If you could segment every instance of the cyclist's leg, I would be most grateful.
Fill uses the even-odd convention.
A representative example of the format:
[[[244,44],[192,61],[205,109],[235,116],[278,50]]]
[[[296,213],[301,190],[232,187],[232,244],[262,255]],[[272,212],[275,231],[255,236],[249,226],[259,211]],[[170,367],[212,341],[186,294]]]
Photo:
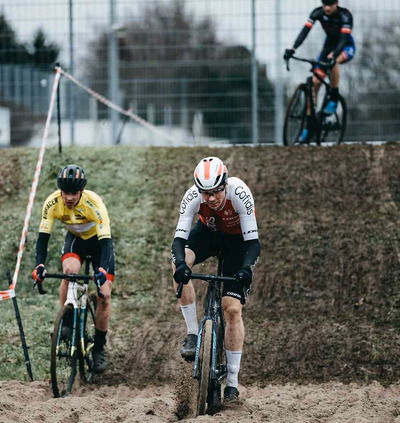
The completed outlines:
[[[339,96],[340,74],[339,65],[344,64],[352,60],[355,53],[355,49],[353,45],[350,45],[345,47],[338,57],[337,57],[335,66],[332,68],[330,76],[330,85],[332,89],[331,92],[331,100],[337,103]],[[328,57],[332,57],[334,52],[332,52]]]
[[[224,296],[222,299],[222,305],[224,312],[224,316],[226,321],[225,344],[227,350],[234,351],[241,351],[243,346],[244,338],[244,326],[242,316],[242,305],[239,299],[233,298],[229,296]]]
[[[189,283],[183,287],[182,296],[178,301],[187,327],[187,335],[184,341],[181,351],[182,357],[189,361],[194,360],[197,340],[198,328],[198,323],[196,307],[196,299],[194,287],[191,280]],[[185,250],[185,261],[190,268],[197,264],[202,262],[212,255],[211,246],[212,231],[199,220],[190,233]],[[173,280],[175,291],[177,288],[177,283]],[[175,265],[172,263],[172,269],[175,273]]]
[[[237,398],[239,394],[238,389],[238,376],[240,368],[244,338],[244,326],[242,316],[242,305],[239,299],[228,296],[224,296],[222,299],[222,305],[224,313],[226,325],[225,330],[225,344],[227,363],[227,374],[226,387],[224,393],[225,400],[232,400]]]
[[[114,255],[113,244],[111,241],[110,252],[111,259],[106,270],[107,281],[102,285],[101,290],[102,297],[97,296],[97,305],[95,318],[96,324],[96,329],[104,332],[108,331],[108,327],[111,316],[111,294],[115,273],[115,262]],[[93,236],[93,237],[85,241],[85,254],[91,256],[93,269],[101,267],[101,246],[97,236]]]
[[[330,48],[326,45],[324,45],[322,50],[319,56],[317,57],[317,61],[321,61],[323,62],[327,60],[327,57],[330,51]],[[322,83],[318,78],[314,76],[313,78],[314,94],[314,98],[318,99],[318,96],[319,90],[322,84]],[[326,76],[326,70],[319,67],[318,66],[315,70],[315,74],[319,76],[324,79]],[[311,115],[311,111],[310,109],[310,113]]]
[[[102,297],[100,297],[96,290],[97,300],[97,304],[95,318],[95,335],[93,351],[93,370],[98,373],[104,371],[107,366],[107,362],[104,350],[108,328],[111,316],[111,297],[112,285],[114,280],[115,270],[113,245],[111,242],[111,249],[110,253],[112,257],[106,270],[107,272],[107,281],[102,285],[101,290]],[[92,259],[92,265],[94,269],[101,266],[101,246],[97,236],[95,236],[85,241],[85,253],[90,255]]]
[[[309,99],[307,100],[306,124],[298,142],[303,143],[308,143],[312,138],[314,134],[315,130],[315,126],[314,119],[312,115],[312,109],[311,104]],[[313,96],[317,100],[320,87],[322,83],[318,78],[314,76],[312,80],[313,86]],[[314,72],[320,76],[320,77],[325,78],[326,72],[322,69],[317,67]],[[326,57],[326,49],[325,44],[323,48],[317,59],[319,61]]]
[[[110,250],[111,259],[106,273],[107,278],[106,282],[102,285],[101,290],[102,297],[99,297],[96,290],[97,298],[97,305],[95,318],[96,324],[96,331],[104,332],[104,339],[102,339],[105,343],[105,335],[108,329],[109,323],[111,316],[111,297],[112,285],[114,280],[115,270],[113,244],[111,242],[111,252]],[[100,241],[95,236],[85,241],[85,253],[91,255],[93,269],[101,266],[100,259],[101,261],[101,248]]]
[[[108,330],[109,323],[111,316],[111,294],[113,281],[108,278],[101,288],[101,292],[104,298],[97,297],[97,305],[95,319],[96,325],[96,329],[105,332]]]
[[[64,274],[73,273],[79,273],[81,265],[83,261],[82,246],[79,238],[69,232],[67,232],[61,258],[63,271]],[[61,306],[63,306],[67,298],[68,284],[68,280],[62,279],[59,290],[59,298]]]
[[[242,309],[246,299],[245,288],[235,283],[224,283],[222,294],[222,305],[226,322],[225,335],[225,344],[227,360],[228,374],[224,395],[225,399],[230,400],[237,398],[238,394],[238,375],[240,368],[244,338],[244,326],[242,316]],[[227,246],[224,250],[224,276],[234,276],[242,265],[244,256],[244,242],[242,236],[238,236],[230,237]]]
[[[183,287],[182,296],[178,300],[186,325],[186,335],[180,353],[183,358],[188,361],[194,361],[197,342],[197,336],[199,328],[198,323],[196,305],[196,297],[194,287],[192,281],[189,281],[189,283]],[[190,249],[185,247],[185,260],[188,266],[192,268],[195,261],[196,254]],[[176,291],[178,285],[173,279],[174,289]],[[176,271],[174,263],[172,263],[173,274]]]

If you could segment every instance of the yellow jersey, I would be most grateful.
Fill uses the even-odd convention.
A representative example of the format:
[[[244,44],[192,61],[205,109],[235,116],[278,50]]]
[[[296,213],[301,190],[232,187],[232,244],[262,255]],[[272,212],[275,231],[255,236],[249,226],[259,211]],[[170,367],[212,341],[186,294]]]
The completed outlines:
[[[72,209],[68,209],[64,203],[61,194],[61,190],[58,190],[53,193],[45,200],[42,211],[42,217],[39,229],[39,232],[51,234],[55,219],[57,219],[66,225],[66,229],[73,234],[85,240],[97,235],[98,239],[111,238],[110,223],[107,210],[102,200],[94,191],[84,190],[78,204]]]

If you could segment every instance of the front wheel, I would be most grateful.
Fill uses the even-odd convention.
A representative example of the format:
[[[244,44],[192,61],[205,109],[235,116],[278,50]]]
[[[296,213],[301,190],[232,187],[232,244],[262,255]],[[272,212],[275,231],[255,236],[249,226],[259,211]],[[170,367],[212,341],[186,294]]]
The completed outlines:
[[[328,115],[322,112],[325,106],[326,106],[327,102],[323,106],[318,114],[318,124],[320,136],[320,142],[329,143],[336,145],[340,144],[343,141],[346,129],[347,121],[347,106],[345,101],[343,97],[339,95],[338,104],[336,112],[331,115]]]
[[[209,383],[210,371],[211,358],[212,338],[212,320],[207,320],[203,328],[202,336],[199,359],[199,372],[200,376],[199,381],[199,387],[197,405],[197,411],[196,415],[203,415],[206,413],[207,403],[207,399]]]
[[[70,305],[62,307],[58,314],[56,319],[52,336],[51,353],[51,363],[50,368],[52,389],[55,398],[67,396],[71,391],[75,378],[77,366],[77,352],[76,343],[72,339],[73,336],[72,331],[74,316],[74,308]]]
[[[221,404],[221,389],[222,379],[226,377],[226,361],[224,353],[224,335],[221,322],[219,322],[217,328],[216,332],[217,336],[216,343],[216,379],[210,379],[209,387],[208,392],[208,414],[214,414],[220,410]]]
[[[298,142],[300,136],[305,126],[307,107],[307,88],[305,84],[300,84],[296,89],[289,102],[285,116],[284,127],[283,139],[284,145],[288,146],[293,145]]]

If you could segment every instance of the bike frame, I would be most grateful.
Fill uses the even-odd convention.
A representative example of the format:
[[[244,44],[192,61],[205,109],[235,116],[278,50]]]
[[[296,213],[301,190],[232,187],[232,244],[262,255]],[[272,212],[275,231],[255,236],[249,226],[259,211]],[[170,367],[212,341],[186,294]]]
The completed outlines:
[[[314,72],[317,66],[327,66],[327,63],[305,59],[293,56],[291,58],[298,61],[305,62],[311,64],[310,73],[311,71],[312,75],[308,76],[305,83],[307,92],[307,99],[310,105],[311,111],[311,115],[315,123],[317,124],[318,122],[316,109],[317,105],[317,99],[315,96],[314,90],[313,77],[316,77],[325,87],[325,94],[322,103],[322,107],[325,105],[330,94],[331,89],[330,84],[325,81],[326,80]],[[317,136],[320,137],[320,128],[316,125],[317,129]],[[287,62],[287,70],[290,70],[289,65],[289,59]],[[329,77],[331,68],[328,68],[327,73]]]
[[[90,258],[87,258],[85,262],[85,275],[77,275],[71,274],[67,275],[59,274],[46,274],[46,277],[52,277],[61,279],[65,279],[69,281],[67,294],[67,298],[64,305],[72,305],[74,311],[73,318],[72,346],[71,349],[71,357],[75,354],[77,342],[76,344],[78,313],[79,310],[80,324],[80,331],[79,335],[80,337],[81,351],[84,358],[95,345],[89,345],[88,350],[85,349],[84,334],[84,324],[87,311],[88,285],[89,281],[93,279],[89,274]],[[62,326],[60,326],[57,340],[59,344],[61,334]],[[79,282],[79,280],[83,280],[83,282]]]
[[[210,379],[215,380],[219,382],[227,376],[227,372],[226,357],[225,360],[225,364],[222,369],[218,369],[216,364],[217,360],[218,324],[218,320],[220,318],[222,342],[224,346],[225,325],[221,301],[221,281],[236,281],[236,279],[232,277],[222,277],[222,272],[223,262],[219,258],[218,265],[218,275],[202,275],[192,274],[191,278],[205,280],[208,284],[205,307],[205,313],[199,325],[199,329],[193,373],[192,377],[196,379],[200,379],[199,370],[199,359],[203,333],[205,324],[207,320],[212,320],[212,351],[211,358]]]
[[[205,314],[199,325],[199,329],[193,373],[193,378],[199,379],[199,358],[202,339],[205,323],[208,319],[212,321],[212,350],[211,361],[210,378],[220,381],[226,376],[226,364],[224,371],[220,373],[216,368],[217,350],[217,342],[218,318],[220,318],[222,332],[220,336],[224,337],[225,327],[221,305],[220,290],[220,282],[210,281],[207,292],[207,300],[205,310]]]

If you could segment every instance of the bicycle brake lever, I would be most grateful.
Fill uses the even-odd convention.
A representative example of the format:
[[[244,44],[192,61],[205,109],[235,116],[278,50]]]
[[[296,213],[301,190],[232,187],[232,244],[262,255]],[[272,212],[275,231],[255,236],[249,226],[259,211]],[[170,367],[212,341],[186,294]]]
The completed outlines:
[[[179,283],[176,291],[176,296],[178,299],[181,298],[183,289],[183,284],[181,283]]]
[[[289,63],[290,59],[286,60],[286,65],[287,71],[290,71],[290,68]]]
[[[43,295],[47,293],[48,292],[44,290],[42,285],[41,283],[37,283],[37,281],[34,281],[33,283],[33,287],[32,289],[34,290],[36,286],[38,289],[38,291],[40,295]]]

